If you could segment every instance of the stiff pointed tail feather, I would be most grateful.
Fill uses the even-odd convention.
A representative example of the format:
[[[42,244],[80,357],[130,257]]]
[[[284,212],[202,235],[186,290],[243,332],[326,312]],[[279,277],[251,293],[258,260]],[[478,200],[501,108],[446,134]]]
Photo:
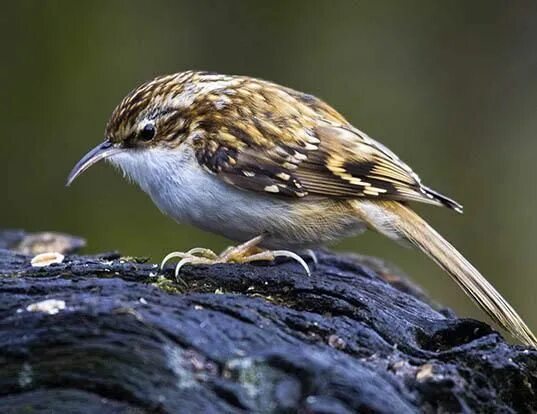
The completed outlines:
[[[358,213],[371,227],[393,239],[402,239],[408,241],[427,255],[451,276],[454,280],[474,302],[482,308],[497,324],[526,345],[537,348],[537,339],[522,319],[502,295],[448,242],[422,218],[403,204],[393,201],[356,203],[356,209]]]

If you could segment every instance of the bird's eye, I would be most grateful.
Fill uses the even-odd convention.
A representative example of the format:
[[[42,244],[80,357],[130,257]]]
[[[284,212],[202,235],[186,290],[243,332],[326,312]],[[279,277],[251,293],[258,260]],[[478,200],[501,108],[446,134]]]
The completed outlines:
[[[140,132],[139,137],[142,141],[149,141],[154,138],[156,132],[154,124],[150,123],[147,123]]]

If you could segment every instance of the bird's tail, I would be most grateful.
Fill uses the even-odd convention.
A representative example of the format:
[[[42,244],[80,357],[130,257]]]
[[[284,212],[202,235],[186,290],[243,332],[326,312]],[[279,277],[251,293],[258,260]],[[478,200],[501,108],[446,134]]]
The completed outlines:
[[[491,284],[448,242],[422,218],[406,206],[396,201],[355,201],[355,207],[360,217],[376,230],[393,239],[402,239],[408,241],[427,255],[451,276],[454,280],[474,302],[478,305],[500,326],[524,344],[537,348],[537,339],[522,319],[513,308]]]

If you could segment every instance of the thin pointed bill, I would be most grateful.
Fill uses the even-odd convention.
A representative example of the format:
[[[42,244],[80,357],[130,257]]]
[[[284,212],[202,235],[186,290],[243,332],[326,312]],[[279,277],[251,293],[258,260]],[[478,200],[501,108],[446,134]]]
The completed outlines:
[[[105,141],[94,148],[90,151],[81,159],[78,162],[74,167],[69,174],[67,179],[66,186],[70,186],[71,183],[80,175],[90,167],[96,163],[101,160],[109,157],[122,151],[122,149],[114,146],[115,145],[108,140]]]

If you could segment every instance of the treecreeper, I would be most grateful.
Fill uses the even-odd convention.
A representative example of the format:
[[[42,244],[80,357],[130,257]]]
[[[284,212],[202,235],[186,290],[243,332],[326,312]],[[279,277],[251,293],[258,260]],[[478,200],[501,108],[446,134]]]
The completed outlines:
[[[421,202],[446,207],[461,214],[462,205],[425,186],[411,168],[386,147],[349,123],[335,109],[314,96],[269,82],[244,76],[232,76],[206,72],[188,71],[156,78],[131,91],[114,110],[107,124],[104,141],[85,155],[75,166],[68,177],[67,184],[99,160],[105,159],[118,168],[148,194],[159,209],[179,222],[188,223],[241,243],[218,254],[203,248],[169,254],[163,262],[175,257],[180,258],[175,274],[185,265],[272,260],[279,256],[286,256],[298,261],[309,274],[309,267],[300,255],[310,248],[360,233],[369,228],[397,241],[408,242],[426,254],[451,276],[461,289],[499,325],[526,345],[537,347],[537,339],[514,309],[490,283],[448,242],[409,207],[409,202]]]

